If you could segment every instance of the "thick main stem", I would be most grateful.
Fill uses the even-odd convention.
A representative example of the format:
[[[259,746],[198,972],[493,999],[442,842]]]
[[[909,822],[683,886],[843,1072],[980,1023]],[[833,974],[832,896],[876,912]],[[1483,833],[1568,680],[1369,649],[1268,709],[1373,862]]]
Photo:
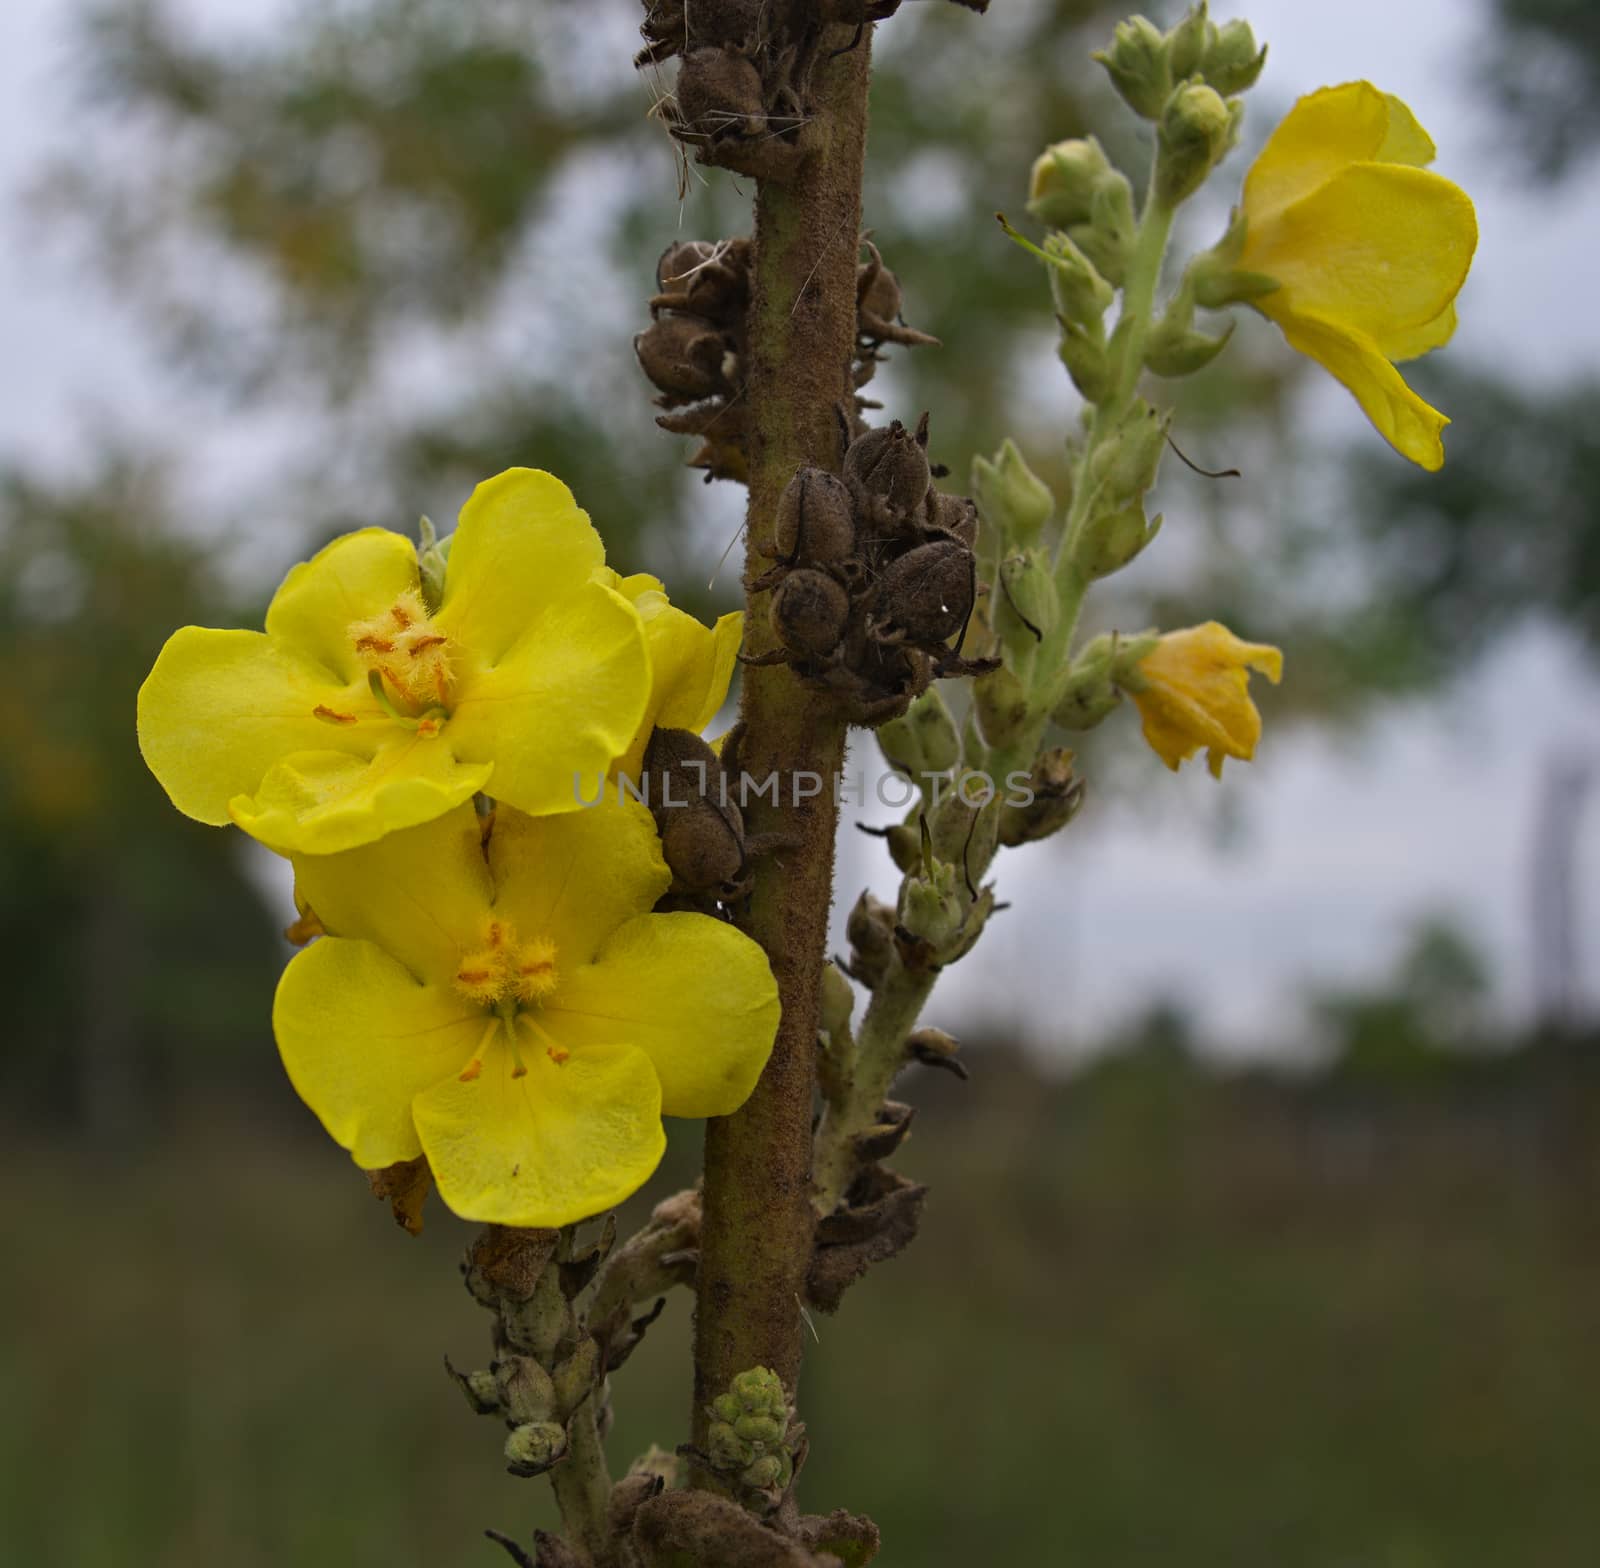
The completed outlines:
[[[781,833],[785,845],[758,862],[745,928],[769,953],[784,1013],[772,1057],[753,1095],[736,1114],[706,1124],[704,1218],[697,1286],[694,1429],[697,1446],[706,1446],[706,1405],[739,1371],[766,1365],[792,1390],[798,1380],[802,1332],[801,1299],[812,1249],[811,1138],[818,991],[825,950],[838,812],[833,787],[844,757],[845,727],[832,704],[780,666],[745,670],[739,767],[757,781],[778,780],[779,800],[751,797],[745,811],[749,833]],[[811,463],[837,472],[841,455],[840,418],[853,410],[852,364],[857,330],[855,289],[866,129],[870,31],[847,53],[827,53],[850,42],[849,30],[837,29],[838,39],[824,40],[812,85],[811,151],[788,186],[762,182],[758,188],[747,386],[750,461],[746,583],[770,565],[777,500],[798,466]],[[747,607],[746,648],[757,653],[773,646],[765,594],[751,594]]]

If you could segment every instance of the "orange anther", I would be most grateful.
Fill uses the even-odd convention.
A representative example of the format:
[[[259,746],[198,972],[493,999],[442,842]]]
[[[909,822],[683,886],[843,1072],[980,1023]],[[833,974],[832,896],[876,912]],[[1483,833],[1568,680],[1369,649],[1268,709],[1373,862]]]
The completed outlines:
[[[466,1083],[476,1080],[482,1072],[482,1061],[475,1058],[459,1076],[459,1081]]]
[[[547,1050],[547,1055],[556,1065],[562,1065],[570,1059],[570,1053],[566,1048],[558,1046],[549,1046]]]
[[[340,725],[349,725],[357,722],[356,715],[340,713],[324,705],[320,704],[313,709],[313,716],[325,722]]]

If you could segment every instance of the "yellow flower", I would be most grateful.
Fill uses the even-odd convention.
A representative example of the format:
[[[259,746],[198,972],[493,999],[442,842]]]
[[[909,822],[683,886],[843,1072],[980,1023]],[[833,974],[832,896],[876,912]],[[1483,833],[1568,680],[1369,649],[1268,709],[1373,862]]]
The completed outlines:
[[[290,960],[277,991],[273,1024],[284,1063],[298,1092],[359,1166],[374,1170],[425,1154],[445,1203],[464,1218],[522,1226],[559,1226],[601,1211],[633,1193],[655,1169],[665,1146],[660,1117],[728,1115],[747,1098],[771,1050],[780,1013],[776,986],[760,946],[725,922],[695,913],[649,913],[670,880],[648,812],[610,794],[602,806],[534,819],[501,805],[487,839],[471,805],[347,853],[294,857],[297,897],[311,906],[329,933]]]
[[[1473,202],[1456,184],[1425,169],[1436,147],[1404,103],[1363,81],[1327,88],[1300,100],[1269,139],[1246,178],[1243,197],[1244,241],[1239,270],[1271,279],[1279,286],[1252,302],[1281,327],[1290,346],[1316,360],[1350,390],[1380,433],[1402,454],[1429,471],[1440,468],[1444,456],[1439,434],[1448,419],[1412,392],[1394,366],[1444,344],[1455,330],[1455,298],[1465,281],[1478,238]]]
[[[1173,771],[1203,747],[1208,748],[1208,765],[1213,776],[1220,778],[1226,757],[1251,760],[1260,737],[1262,720],[1249,694],[1249,668],[1263,673],[1275,684],[1282,678],[1282,653],[1275,647],[1244,642],[1217,621],[1163,635],[1124,681],[1142,717],[1145,740]]]
[[[632,743],[650,702],[650,666],[640,614],[623,594],[594,577],[605,556],[599,537],[564,485],[538,470],[511,470],[479,486],[460,514],[437,610],[422,602],[416,548],[403,535],[375,527],[344,535],[290,573],[267,609],[265,633],[184,627],[169,640],[140,692],[138,726],[143,757],[181,812],[215,826],[231,821],[283,853],[333,853],[435,818],[483,789],[533,815],[577,810],[576,778],[605,771]]]
[[[641,615],[652,672],[651,698],[644,717],[626,753],[614,764],[612,772],[636,781],[640,778],[645,747],[654,726],[688,730],[699,735],[718,712],[726,698],[743,632],[743,613],[727,612],[710,628],[671,604],[660,581],[647,573],[624,577],[605,567],[596,576],[627,599]]]

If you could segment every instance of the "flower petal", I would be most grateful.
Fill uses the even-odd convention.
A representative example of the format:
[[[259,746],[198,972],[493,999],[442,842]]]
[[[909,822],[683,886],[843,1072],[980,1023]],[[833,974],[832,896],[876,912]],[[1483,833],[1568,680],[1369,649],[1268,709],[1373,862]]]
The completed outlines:
[[[357,656],[349,630],[352,624],[380,615],[407,592],[418,588],[419,570],[415,547],[409,539],[391,530],[373,527],[344,535],[290,571],[268,607],[265,624],[268,635],[295,648],[333,673],[342,685],[366,681],[366,667]]]
[[[537,819],[503,806],[497,811],[487,856],[495,888],[494,912],[508,919],[524,940],[542,938],[555,942],[559,971],[565,975],[591,963],[617,928],[651,908],[672,883],[649,812],[635,801],[618,802],[611,790],[598,805],[583,810]]]
[[[253,797],[240,794],[229,803],[229,815],[242,829],[281,854],[333,854],[376,841],[388,833],[434,820],[484,789],[494,771],[492,763],[460,763],[440,736],[424,737],[391,724],[376,754],[369,758],[333,751],[303,751],[285,756],[266,773]]]
[[[1445,345],[1454,334],[1458,323],[1456,306],[1453,301],[1434,319],[1418,327],[1406,329],[1377,338],[1378,348],[1390,362],[1399,363],[1417,358]]]
[[[512,1054],[499,1039],[484,1056],[482,1073],[467,1083],[454,1075],[417,1097],[414,1109],[417,1130],[443,1200],[457,1215],[471,1220],[529,1227],[557,1227],[603,1212],[637,1191],[655,1170],[666,1147],[660,1116],[660,1088],[648,1059],[633,1046],[596,1043],[558,1064],[523,1035],[521,1054],[527,1073],[516,1078]]]
[[[1401,454],[1428,471],[1436,471],[1443,465],[1444,453],[1440,433],[1450,420],[1414,393],[1373,340],[1333,322],[1299,314],[1280,323],[1286,339],[1293,348],[1320,363],[1353,393],[1376,429]]]
[[[272,1021],[283,1062],[293,1085],[333,1138],[364,1168],[373,1169],[416,1157],[422,1150],[412,1119],[412,1102],[418,1094],[445,1079],[454,1079],[471,1059],[486,1029],[485,1016],[447,987],[419,985],[400,962],[371,943],[321,937],[289,962],[277,988]]]
[[[1405,102],[1394,94],[1384,94],[1389,117],[1384,140],[1374,156],[1378,161],[1425,167],[1433,162],[1437,154],[1436,145]]]
[[[310,906],[331,936],[371,941],[399,960],[418,981],[450,986],[463,954],[481,946],[494,891],[483,852],[480,819],[471,804],[464,804],[423,825],[387,835],[376,842],[336,854],[297,855],[294,860],[296,893]]]
[[[1260,311],[1281,323],[1287,316],[1313,313],[1380,340],[1434,322],[1456,296],[1466,278],[1477,243],[1477,223],[1472,201],[1460,188],[1442,176],[1397,164],[1366,163],[1344,169],[1262,225],[1251,219],[1240,267],[1272,277],[1281,288],[1259,300]]]
[[[1322,89],[1298,100],[1267,141],[1248,174],[1244,186],[1244,206],[1252,227],[1266,220],[1281,209],[1311,193],[1327,179],[1349,164],[1377,159],[1390,132],[1391,114],[1387,97],[1368,82],[1360,81]]]
[[[312,750],[336,753],[358,761],[371,756],[390,727],[365,688],[341,685],[320,665],[258,632],[184,627],[170,637],[138,694],[138,738],[145,761],[181,812],[210,825],[227,824],[231,799],[257,789],[267,771],[287,753]],[[352,720],[346,723],[316,718],[317,709]]]
[[[495,797],[531,814],[564,813],[580,808],[579,786],[589,787],[632,742],[647,706],[650,684],[649,663],[638,614],[621,595],[586,577],[566,596],[521,617],[521,636],[498,663],[462,675],[459,697],[445,731],[451,747],[463,761],[495,764],[490,789]]]
[[[661,1081],[663,1114],[686,1117],[727,1115],[746,1101],[770,1055],[781,1013],[777,990],[766,955],[754,941],[730,925],[697,913],[644,914],[618,929],[594,964],[565,977],[543,1013],[543,1021],[557,1040],[577,1052],[592,1042],[625,1037],[647,1053]]]
[[[544,471],[517,468],[479,484],[463,508],[450,545],[442,602],[435,618],[440,630],[458,641],[476,659],[496,665],[526,633],[530,623],[586,582],[605,557],[602,541],[564,483]]]

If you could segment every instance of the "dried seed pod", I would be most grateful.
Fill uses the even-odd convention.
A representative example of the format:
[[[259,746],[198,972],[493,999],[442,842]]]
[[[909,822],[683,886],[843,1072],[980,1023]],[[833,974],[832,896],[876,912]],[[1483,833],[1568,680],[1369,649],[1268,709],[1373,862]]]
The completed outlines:
[[[869,430],[854,440],[847,450],[843,465],[845,481],[860,507],[872,521],[908,522],[921,508],[930,485],[931,473],[927,455],[928,417],[925,413],[913,434],[900,421]]]
[[[661,61],[685,49],[696,49],[709,46],[752,46],[761,40],[771,0],[650,0],[641,32],[648,46],[636,59],[636,66]]]
[[[644,756],[644,784],[647,801],[662,842],[662,852],[679,891],[731,896],[745,871],[746,851],[742,817],[726,786],[726,774],[719,757],[703,739],[689,731],[658,727],[653,731]]]
[[[770,613],[773,630],[786,649],[800,658],[818,660],[829,658],[838,647],[844,635],[850,612],[849,595],[839,583],[822,571],[800,567],[786,574],[773,596]]]
[[[875,989],[887,973],[894,957],[895,909],[863,890],[847,919],[846,934],[851,950],[848,968],[853,977],[871,989]]]
[[[929,533],[946,535],[971,549],[976,548],[979,526],[979,518],[975,503],[968,497],[953,495],[930,488],[924,501],[924,528]]]
[[[658,294],[651,302],[652,310],[672,309],[698,316],[726,328],[737,328],[748,302],[750,243],[745,238],[714,242],[681,240],[667,247],[657,265]]]
[[[734,49],[718,47],[697,48],[682,59],[676,89],[676,133],[681,139],[704,143],[761,136],[766,130],[765,97],[760,73],[750,58]]]
[[[779,558],[788,564],[828,565],[845,561],[855,553],[856,529],[848,488],[833,474],[815,467],[801,467],[780,496],[775,525],[775,541]]]
[[[951,538],[913,548],[892,562],[882,573],[872,625],[874,636],[883,641],[906,641],[923,647],[942,644],[962,629],[971,614],[976,590],[974,555],[966,546]]]
[[[724,335],[693,316],[664,313],[634,339],[635,352],[647,378],[667,396],[681,400],[698,400],[731,391],[728,375],[731,346]]]
[[[677,883],[685,890],[713,892],[738,881],[744,869],[743,837],[713,801],[703,801],[663,813],[664,819],[660,829],[663,856]]]
[[[865,245],[871,259],[859,267],[857,279],[858,335],[874,346],[886,342],[908,347],[938,346],[938,338],[905,326],[901,318],[903,296],[898,277],[884,265],[878,249],[869,242]]]

